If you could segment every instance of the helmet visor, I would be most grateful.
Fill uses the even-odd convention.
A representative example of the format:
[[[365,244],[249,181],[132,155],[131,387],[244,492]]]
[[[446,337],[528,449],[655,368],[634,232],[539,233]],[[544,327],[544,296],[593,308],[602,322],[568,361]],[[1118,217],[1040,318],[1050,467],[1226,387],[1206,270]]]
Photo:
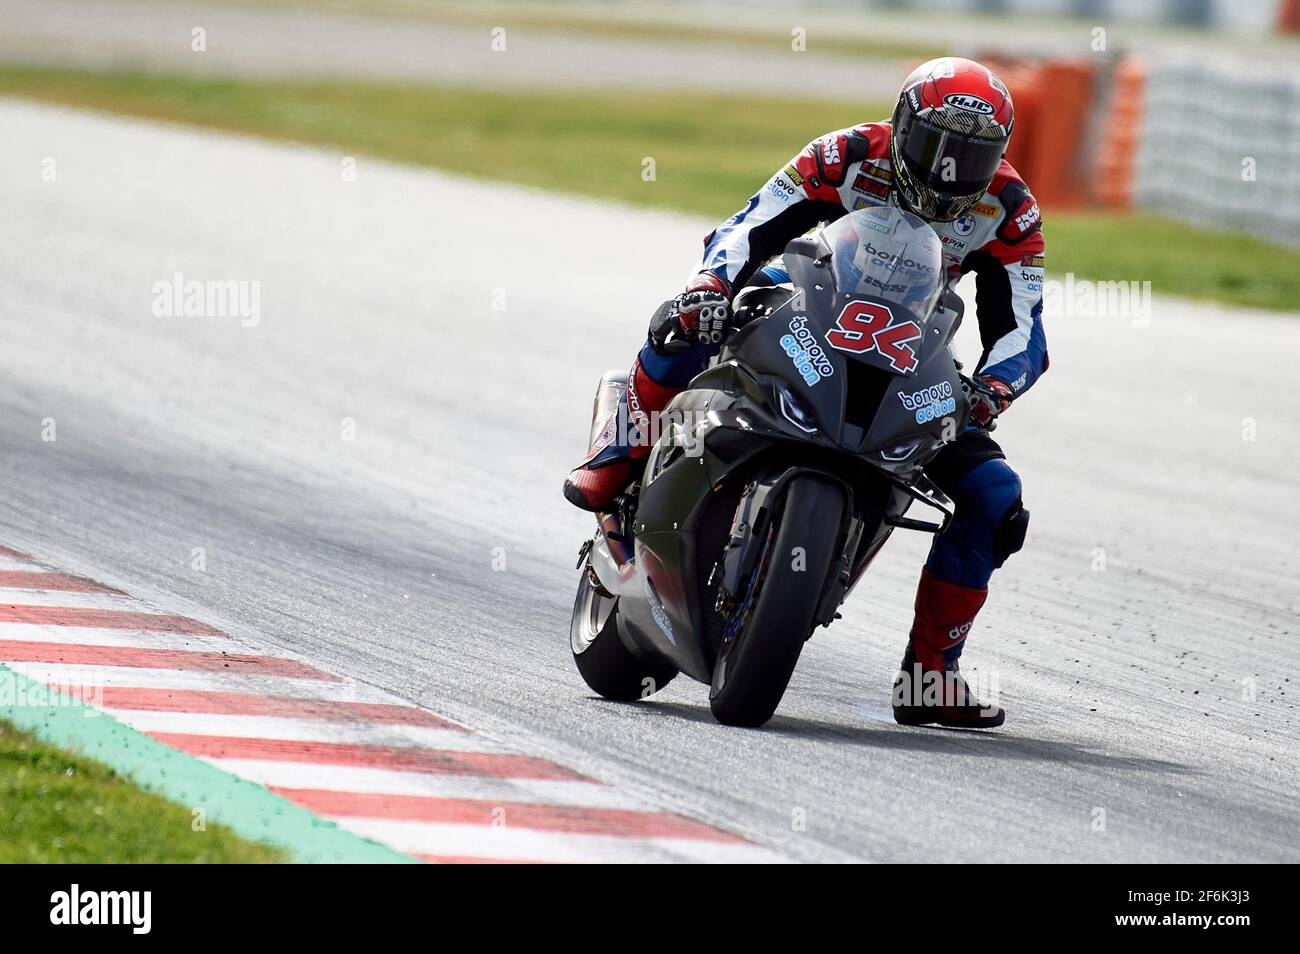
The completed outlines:
[[[917,182],[941,194],[958,195],[984,192],[998,168],[1005,149],[1005,141],[975,138],[939,128],[918,118],[911,118],[897,134],[903,158]]]

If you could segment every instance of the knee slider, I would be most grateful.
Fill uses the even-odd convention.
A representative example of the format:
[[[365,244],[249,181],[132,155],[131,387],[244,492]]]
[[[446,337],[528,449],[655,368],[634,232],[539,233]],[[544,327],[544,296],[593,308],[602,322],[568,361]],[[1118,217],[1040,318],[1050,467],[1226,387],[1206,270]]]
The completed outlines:
[[[1027,530],[1029,512],[1024,509],[1021,498],[1022,486],[1018,476],[1002,458],[986,462],[975,468],[967,477],[962,489],[976,512],[981,523],[990,530],[990,554],[994,568],[1000,568],[1008,557],[1022,548]]]
[[[1004,514],[995,527],[992,548],[995,568],[1000,568],[1008,557],[1022,548],[1026,536],[1030,513],[1023,507],[1022,500],[1018,497],[1013,504]]]

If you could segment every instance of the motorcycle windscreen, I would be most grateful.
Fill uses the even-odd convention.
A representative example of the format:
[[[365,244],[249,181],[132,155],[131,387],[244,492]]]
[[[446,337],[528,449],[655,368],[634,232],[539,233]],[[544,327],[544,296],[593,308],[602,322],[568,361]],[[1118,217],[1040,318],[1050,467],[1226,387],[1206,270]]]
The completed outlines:
[[[940,241],[932,228],[915,214],[889,207],[859,209],[826,226],[818,235],[831,256],[829,265],[833,276],[836,308],[826,338],[831,347],[852,357],[897,374],[909,374],[917,367],[922,335],[940,295],[944,279]]]

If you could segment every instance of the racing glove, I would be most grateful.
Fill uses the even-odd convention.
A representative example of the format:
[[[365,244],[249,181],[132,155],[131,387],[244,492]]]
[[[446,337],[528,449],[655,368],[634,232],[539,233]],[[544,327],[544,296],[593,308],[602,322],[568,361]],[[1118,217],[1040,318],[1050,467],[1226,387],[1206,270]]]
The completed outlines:
[[[1012,389],[1001,381],[991,377],[983,376],[970,381],[963,379],[963,388],[971,406],[970,419],[973,424],[990,431],[996,428],[996,419],[1010,404],[1014,397]]]
[[[666,355],[685,350],[693,344],[719,344],[732,323],[733,315],[730,303],[730,285],[711,271],[703,271],[693,278],[683,293],[659,307],[651,321],[650,340],[656,351]]]

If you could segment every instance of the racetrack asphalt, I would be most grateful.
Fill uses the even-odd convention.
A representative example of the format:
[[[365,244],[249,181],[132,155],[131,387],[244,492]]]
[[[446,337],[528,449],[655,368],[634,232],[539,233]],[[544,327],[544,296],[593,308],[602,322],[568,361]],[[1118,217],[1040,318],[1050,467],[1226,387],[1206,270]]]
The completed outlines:
[[[577,550],[591,523],[559,496],[562,475],[582,454],[596,377],[629,362],[655,304],[680,286],[711,223],[359,159],[355,181],[344,180],[338,154],[0,100],[8,147],[0,156],[0,323],[0,533],[5,541],[284,652],[462,720],[671,809],[742,834],[799,861],[1299,861],[1296,709],[1300,443],[1285,395],[1300,349],[1300,322],[1155,296],[1149,318],[1048,314],[1052,369],[998,429],[1033,516],[1027,546],[998,574],[963,661],[997,680],[1009,721],[994,733],[897,728],[888,715],[888,684],[905,642],[915,581],[928,541],[900,531],[845,607],[845,618],[809,642],[777,718],[761,732],[721,727],[709,717],[706,688],[681,677],[647,704],[619,705],[592,698],[573,667],[566,640]],[[260,282],[258,319],[156,316],[155,283],[185,279]],[[962,334],[968,358],[979,354],[972,321]]]

